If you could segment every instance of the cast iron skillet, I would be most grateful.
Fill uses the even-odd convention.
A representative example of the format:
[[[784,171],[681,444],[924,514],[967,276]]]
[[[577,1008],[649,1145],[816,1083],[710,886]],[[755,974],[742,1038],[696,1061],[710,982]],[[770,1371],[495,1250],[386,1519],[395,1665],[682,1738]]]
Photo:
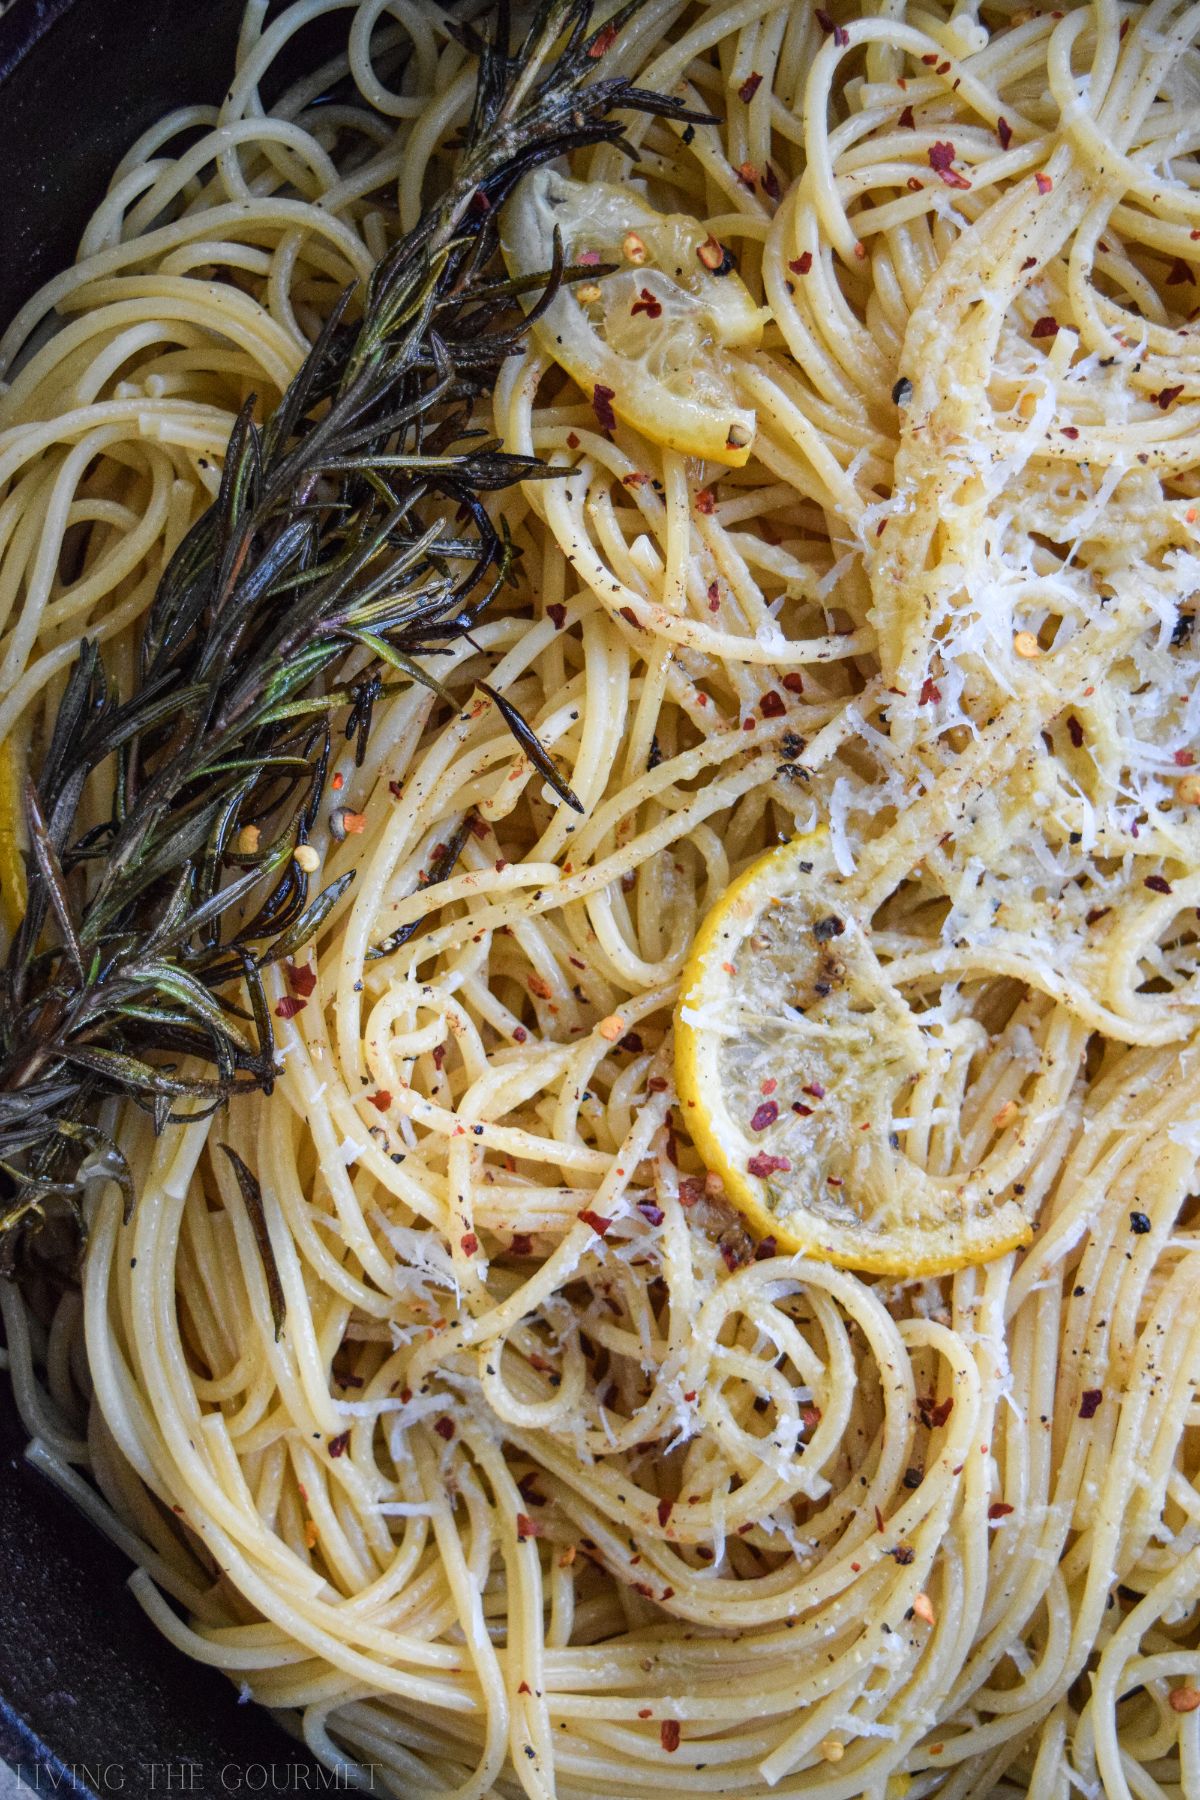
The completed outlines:
[[[81,1795],[213,1795],[316,1791],[332,1781],[260,1708],[240,1706],[227,1678],[187,1660],[162,1640],[124,1586],[130,1564],[21,1459],[22,1437],[6,1382],[0,1379],[0,1757],[20,1767],[36,1790]],[[218,100],[231,69],[242,0],[15,0],[0,19],[0,325],[42,282],[71,261],[81,230],[124,150],[151,123],[179,103]]]

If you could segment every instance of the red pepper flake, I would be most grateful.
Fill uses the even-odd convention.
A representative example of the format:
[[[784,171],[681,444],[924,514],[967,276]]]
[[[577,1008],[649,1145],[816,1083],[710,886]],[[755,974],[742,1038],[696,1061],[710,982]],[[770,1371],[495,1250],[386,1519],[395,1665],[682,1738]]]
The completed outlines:
[[[741,85],[738,91],[740,100],[745,104],[749,104],[760,87],[763,77],[758,71],[751,73]]]
[[[445,1442],[449,1443],[455,1435],[455,1425],[449,1417],[443,1415],[434,1422],[434,1430]]]
[[[645,1046],[642,1039],[638,1032],[628,1031],[618,1041],[618,1048],[633,1054],[640,1054]]]
[[[702,1177],[692,1176],[686,1176],[680,1181],[678,1197],[681,1205],[686,1209],[693,1207],[704,1197],[704,1183]]]
[[[715,510],[715,499],[711,491],[706,488],[698,491],[695,496],[695,509],[703,515],[712,515]]]
[[[639,1719],[650,1719],[653,1715],[652,1708],[646,1707],[638,1710],[637,1715]]]
[[[1089,926],[1098,923],[1101,919],[1109,914],[1112,909],[1108,907],[1092,908],[1086,916],[1086,922]]]
[[[758,177],[758,173],[753,164],[745,160],[735,171],[739,184],[750,192],[754,191]]]
[[[916,192],[923,191],[924,183],[918,178],[914,176],[910,176],[907,180],[906,185],[909,191]]]
[[[390,1091],[384,1090],[379,1090],[368,1097],[369,1103],[382,1113],[389,1110],[393,1101],[393,1097]]]
[[[1066,720],[1068,732],[1072,745],[1077,748],[1082,747],[1085,739],[1084,727],[1075,715],[1071,713]]]
[[[1078,440],[1080,434],[1078,429],[1071,426],[1062,428],[1061,434],[1066,438],[1072,441]]]
[[[782,189],[778,177],[771,164],[764,163],[761,173],[761,181],[763,189],[769,199],[777,201],[782,197]]]
[[[1089,1389],[1082,1393],[1078,1416],[1082,1419],[1087,1420],[1092,1418],[1098,1410],[1103,1401],[1103,1389]]]
[[[460,1246],[464,1254],[469,1257],[475,1256],[479,1248],[479,1242],[475,1232],[467,1232],[460,1238]]]
[[[653,1202],[648,1200],[637,1201],[637,1212],[654,1228],[662,1225],[665,1215],[662,1209]]]
[[[824,1085],[818,1082],[814,1082],[803,1087],[802,1091],[806,1094],[815,1099],[820,1100],[826,1097],[827,1090]]]
[[[1183,384],[1167,388],[1150,397],[1165,412],[1180,396],[1183,392]]]
[[[718,612],[720,607],[719,584],[715,579],[708,585],[707,592],[708,607],[711,612]]]
[[[1053,179],[1043,172],[1037,172],[1034,178],[1039,194],[1044,196],[1052,190],[1053,184]]]
[[[616,417],[611,403],[615,396],[615,391],[602,384],[596,384],[593,390],[592,406],[598,423],[603,430],[610,431],[615,429]]]
[[[573,430],[567,434],[566,442],[568,447],[572,449],[578,449],[580,442],[578,435]]]
[[[925,1427],[931,1430],[944,1427],[953,1409],[954,1402],[952,1397],[948,1397],[939,1404],[932,1395],[918,1397],[917,1404],[920,1420]]]
[[[1031,335],[1032,339],[1055,338],[1060,328],[1057,320],[1052,316],[1048,315],[1039,318],[1032,327]]]
[[[514,1041],[519,1044],[527,1042],[528,1034],[525,1028],[518,1024],[513,1028],[512,1035]]]
[[[1196,286],[1196,278],[1194,270],[1184,259],[1176,257],[1166,278],[1166,285],[1179,285],[1185,283]]]
[[[1011,142],[1013,134],[1010,126],[1004,116],[1000,116],[997,121],[996,130],[1002,149],[1007,150]]]
[[[779,1118],[779,1106],[773,1099],[761,1102],[755,1110],[751,1120],[751,1130],[762,1131],[766,1129]]]
[[[898,126],[902,128],[911,129],[915,129],[915,122],[913,108],[911,104],[905,106],[898,118]]]
[[[399,800],[403,795],[403,788],[401,782],[390,780],[388,784],[389,792],[395,800]]]
[[[755,1250],[754,1261],[761,1261],[768,1260],[774,1257],[777,1251],[777,1239],[772,1235],[768,1235],[760,1240]]]
[[[333,1458],[340,1458],[348,1448],[351,1432],[347,1430],[330,1439],[328,1445],[328,1453]]]
[[[987,1515],[990,1522],[1009,1515],[1014,1511],[1014,1507],[1008,1503],[999,1501],[989,1505]]]
[[[519,1233],[514,1235],[509,1246],[509,1253],[517,1257],[527,1257],[532,1254],[533,1242],[531,1234]]]
[[[637,489],[647,484],[649,477],[642,471],[632,471],[622,477],[622,484],[632,489]]]
[[[601,1215],[590,1209],[583,1209],[577,1214],[578,1218],[590,1226],[597,1235],[603,1238],[613,1223],[612,1218]]]
[[[874,1511],[876,1529],[879,1533],[883,1533],[886,1528],[886,1522],[879,1506],[875,1504]]]
[[[923,683],[919,697],[919,705],[941,702],[941,691],[932,677],[927,677]]]
[[[586,53],[590,59],[597,60],[602,58],[615,41],[619,29],[615,23],[609,23],[602,27],[595,35]]]
[[[793,1102],[791,1106],[791,1111],[795,1114],[801,1117],[812,1117],[813,1109],[798,1102]]]
[[[936,74],[943,75],[949,71],[951,64],[948,60],[941,62],[937,65]]]
[[[786,711],[786,703],[778,692],[773,689],[767,691],[760,700],[760,712],[763,718],[782,717]]]
[[[444,1065],[446,1053],[445,1044],[439,1044],[432,1049],[432,1058],[435,1070],[440,1074]],[[498,872],[508,865],[501,861],[495,864]]]
[[[635,611],[631,606],[626,605],[619,609],[620,616],[628,623],[635,628],[640,630],[642,628]]]
[[[561,630],[565,627],[566,613],[566,605],[562,603],[549,603],[546,607],[546,613],[553,623],[556,630]]]
[[[1154,892],[1170,896],[1172,890],[1171,884],[1162,875],[1154,874],[1146,877],[1144,881],[1144,886]]]
[[[674,1501],[665,1498],[658,1501],[657,1510],[657,1515],[659,1526],[665,1528],[673,1509]]]
[[[954,188],[967,189],[971,184],[962,174],[954,170],[952,166],[956,155],[954,143],[948,141],[934,143],[929,149],[928,158],[931,167],[946,185]]]
[[[520,1694],[531,1694],[531,1690],[528,1682],[522,1681],[519,1685],[517,1692]]]
[[[292,995],[285,995],[280,999],[275,1008],[275,1013],[278,1018],[286,1020],[292,1018],[305,1009],[307,1002],[305,998]]]
[[[527,979],[527,989],[535,996],[544,1000],[550,1000],[553,991],[549,983],[543,978],[536,974],[531,974]]]
[[[814,1404],[807,1404],[800,1407],[800,1417],[803,1428],[812,1431],[820,1424],[822,1417],[822,1412],[820,1407]]]
[[[1174,751],[1173,759],[1176,766],[1185,767],[1189,767],[1193,765],[1195,759],[1193,754],[1190,750],[1184,749]]]
[[[798,695],[804,692],[802,675],[794,671],[786,674],[782,678],[781,685],[787,690]]]
[[[640,313],[645,312],[649,318],[656,319],[661,316],[663,308],[661,303],[651,289],[644,287],[640,291],[640,296],[631,306],[631,315],[635,316]]]
[[[293,992],[305,998],[310,997],[316,988],[317,976],[315,969],[310,963],[299,967],[289,962],[285,964],[285,977]]]
[[[518,1541],[523,1542],[543,1535],[543,1529],[539,1523],[526,1514],[518,1512],[516,1519]]]
[[[790,260],[788,264],[789,270],[798,275],[805,275],[811,270],[813,262],[812,252],[804,251],[798,258]]]
[[[681,1739],[681,1727],[678,1721],[665,1718],[660,1725],[660,1743],[663,1750],[668,1753],[673,1753],[678,1750]]]
[[[921,56],[921,60],[924,65],[933,67],[938,61],[938,53],[928,53]]]
[[[647,1081],[647,1087],[650,1092],[659,1093],[664,1092],[668,1089],[669,1084],[666,1078],[661,1076],[650,1076]]]
[[[758,1152],[747,1161],[748,1172],[757,1177],[765,1179],[775,1172],[790,1172],[792,1166],[789,1159],[764,1152]]]

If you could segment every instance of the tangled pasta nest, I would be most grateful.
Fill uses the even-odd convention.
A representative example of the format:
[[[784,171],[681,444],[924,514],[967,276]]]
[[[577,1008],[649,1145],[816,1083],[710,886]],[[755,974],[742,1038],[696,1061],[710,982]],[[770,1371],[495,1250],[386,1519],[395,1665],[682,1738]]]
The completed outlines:
[[[14,1379],[43,1464],[133,1543],[138,1597],[173,1640],[291,1715],[317,1754],[403,1794],[628,1799],[659,1793],[846,1797],[1173,1796],[1200,1791],[1196,1157],[1198,828],[1196,643],[1200,72],[1195,11],[1100,1],[1060,13],[895,4],[831,17],[776,0],[649,0],[611,53],[648,86],[687,93],[719,126],[631,125],[650,197],[705,221],[773,315],[761,350],[732,357],[740,402],[758,414],[750,463],[719,478],[597,414],[537,347],[508,363],[494,406],[505,441],[570,470],[501,504],[523,557],[513,601],[437,667],[456,708],[413,688],[382,711],[363,766],[336,768],[362,833],[314,833],[329,875],[358,871],[310,962],[275,975],[283,1064],[276,1098],[242,1102],[218,1128],[259,1176],[288,1313],[278,1342],[251,1222],[207,1120],[156,1141],[142,1120],[120,1124],[142,1198],[128,1225],[111,1190],[96,1195],[83,1288],[46,1320],[3,1295]],[[217,488],[224,438],[248,391],[281,391],[346,278],[362,278],[440,175],[473,78],[433,8],[403,0],[357,5],[346,60],[357,95],[318,107],[328,68],[264,111],[258,85],[289,39],[338,0],[302,0],[269,25],[253,4],[226,103],[168,119],[128,154],[69,271],[14,323],[10,351],[55,307],[63,328],[27,355],[0,401],[0,738],[35,747],[84,629],[107,642],[119,676],[165,560]],[[670,1012],[698,921],[750,858],[820,821],[831,834],[830,892],[861,922],[889,994],[935,1049],[896,1105],[896,1143],[933,1178],[1004,1163],[1038,1225],[1031,1249],[941,1281],[881,1283],[756,1246],[701,1165],[673,1102]],[[486,672],[568,773],[585,817],[561,809],[474,683]],[[600,149],[574,174],[628,180],[616,151]]]

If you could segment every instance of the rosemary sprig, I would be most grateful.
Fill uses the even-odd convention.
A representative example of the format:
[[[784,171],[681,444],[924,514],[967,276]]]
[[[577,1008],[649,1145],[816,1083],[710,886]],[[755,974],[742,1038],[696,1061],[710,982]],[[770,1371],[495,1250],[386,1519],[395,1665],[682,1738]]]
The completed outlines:
[[[517,284],[493,275],[497,211],[525,171],[581,145],[624,141],[618,110],[693,118],[681,104],[601,73],[602,56],[641,0],[591,32],[591,0],[542,0],[527,34],[511,48],[507,5],[495,7],[492,35],[458,28],[479,64],[475,100],[448,190],[374,270],[360,323],[349,323],[352,294],[344,295],[273,416],[260,428],[249,403],[231,434],[218,498],[179,546],[143,624],[135,692],[118,695],[94,643],[83,643],[37,776],[27,787],[28,905],[0,978],[0,1166],[11,1187],[0,1207],[0,1250],[11,1261],[21,1227],[54,1197],[75,1211],[96,1155],[133,1202],[133,1183],[118,1150],[96,1122],[100,1102],[115,1095],[150,1110],[157,1129],[255,1089],[271,1092],[276,1048],[262,970],[301,949],[345,890],[349,875],[316,893],[294,852],[308,837],[321,806],[335,725],[355,741],[360,764],[380,696],[414,681],[451,696],[417,660],[466,636],[512,572],[513,548],[491,521],[480,496],[551,472],[534,459],[509,454],[472,428],[474,408],[528,328]],[[567,804],[579,804],[515,708],[492,695],[525,751]],[[108,768],[112,813],[100,827],[81,832],[77,813],[92,775]],[[557,250],[544,290],[574,277]],[[243,1193],[254,1176],[231,1156]]]

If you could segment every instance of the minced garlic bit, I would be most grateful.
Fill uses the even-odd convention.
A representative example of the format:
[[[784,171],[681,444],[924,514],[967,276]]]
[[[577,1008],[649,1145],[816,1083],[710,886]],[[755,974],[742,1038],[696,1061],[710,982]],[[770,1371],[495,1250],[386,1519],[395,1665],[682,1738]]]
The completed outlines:
[[[1026,659],[1036,659],[1043,653],[1035,635],[1027,631],[1019,631],[1014,635],[1013,646],[1015,653],[1019,656]]]
[[[1010,1099],[1003,1104],[995,1114],[993,1118],[993,1124],[1000,1129],[1006,1128],[1018,1115],[1019,1107],[1015,1100]]]
[[[639,266],[647,260],[648,252],[644,242],[637,233],[631,231],[625,235],[622,244],[623,253],[627,260]]]
[[[914,1598],[912,1610],[915,1616],[932,1626],[935,1622],[935,1613],[929,1596],[923,1592],[919,1592]]]
[[[307,844],[297,845],[293,853],[294,860],[303,872],[312,874],[319,868],[321,860],[320,855],[313,846]]]
[[[821,1754],[825,1761],[833,1764],[841,1761],[845,1753],[845,1745],[839,1740],[830,1738],[822,1741],[819,1747]]]
[[[590,304],[600,300],[602,296],[602,290],[598,283],[592,282],[586,282],[577,286],[575,290],[578,300],[586,304]]]
[[[625,1024],[623,1018],[619,1015],[615,1014],[607,1017],[600,1022],[597,1029],[602,1037],[611,1042],[618,1040],[625,1033]]]
[[[1200,804],[1200,772],[1192,772],[1181,778],[1176,787],[1176,798],[1181,804],[1188,805]]]
[[[725,258],[725,250],[715,237],[710,234],[703,244],[697,248],[697,255],[702,265],[711,271],[715,271],[723,265]]]
[[[252,823],[242,827],[237,834],[235,845],[237,852],[244,855],[251,855],[256,853],[260,847],[261,835],[260,828]]]

